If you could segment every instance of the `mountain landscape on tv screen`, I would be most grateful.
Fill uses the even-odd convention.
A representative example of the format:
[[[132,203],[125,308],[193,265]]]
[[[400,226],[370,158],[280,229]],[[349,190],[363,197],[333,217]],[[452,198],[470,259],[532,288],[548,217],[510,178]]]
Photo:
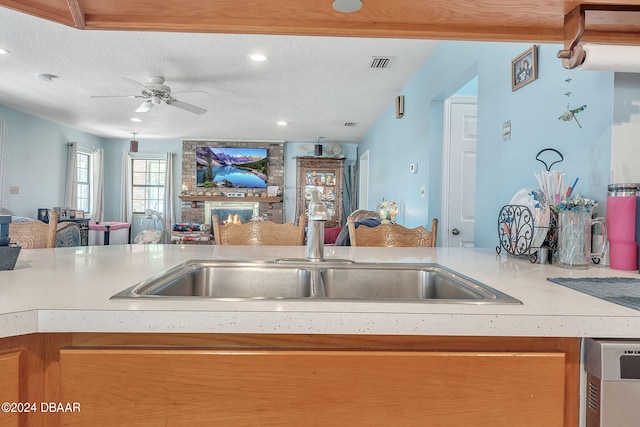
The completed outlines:
[[[215,147],[196,147],[197,186],[212,188],[267,188],[268,157],[266,148]]]

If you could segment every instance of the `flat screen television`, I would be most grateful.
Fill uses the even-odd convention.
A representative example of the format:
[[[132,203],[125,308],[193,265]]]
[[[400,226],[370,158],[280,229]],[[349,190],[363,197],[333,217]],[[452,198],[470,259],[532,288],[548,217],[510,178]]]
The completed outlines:
[[[267,148],[218,147],[196,147],[196,154],[197,186],[209,188],[267,188],[268,163],[268,155]]]

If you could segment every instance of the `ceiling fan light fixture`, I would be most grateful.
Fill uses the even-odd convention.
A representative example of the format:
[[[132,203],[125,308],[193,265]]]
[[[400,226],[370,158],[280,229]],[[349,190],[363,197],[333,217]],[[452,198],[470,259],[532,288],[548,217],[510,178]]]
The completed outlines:
[[[352,13],[357,11],[361,9],[363,5],[361,0],[334,0],[332,6],[336,11],[343,13]]]

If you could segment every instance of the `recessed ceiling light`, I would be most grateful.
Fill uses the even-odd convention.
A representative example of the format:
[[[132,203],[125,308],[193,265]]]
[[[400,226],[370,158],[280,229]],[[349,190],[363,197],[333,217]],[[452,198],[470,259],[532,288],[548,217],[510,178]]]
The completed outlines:
[[[0,48],[0,55],[8,54],[9,52],[10,51]]]
[[[355,12],[361,9],[362,5],[362,0],[334,0],[332,5],[334,9],[339,12],[346,13],[350,13]]]
[[[267,57],[265,55],[261,54],[252,54],[248,57],[252,60],[256,62],[262,62],[266,61]]]
[[[288,122],[284,121],[279,121],[276,123],[280,126],[287,126],[288,124]]]
[[[132,120],[131,121],[137,122],[141,122],[142,120],[140,118],[134,117],[130,119]]]

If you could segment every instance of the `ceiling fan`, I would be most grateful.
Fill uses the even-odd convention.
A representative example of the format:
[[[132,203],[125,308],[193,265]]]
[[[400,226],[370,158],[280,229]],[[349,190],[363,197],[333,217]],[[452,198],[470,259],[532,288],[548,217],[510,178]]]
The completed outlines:
[[[144,84],[134,80],[122,77],[124,79],[133,83],[141,89],[141,94],[137,95],[109,96],[90,96],[94,98],[123,97],[132,98],[142,98],[146,100],[134,111],[141,113],[150,111],[154,105],[159,105],[163,102],[168,105],[172,106],[197,114],[205,114],[207,110],[179,100],[172,96],[171,88],[164,84],[164,77],[156,76],[148,77],[148,82]],[[190,93],[188,92],[176,92],[179,93]]]

